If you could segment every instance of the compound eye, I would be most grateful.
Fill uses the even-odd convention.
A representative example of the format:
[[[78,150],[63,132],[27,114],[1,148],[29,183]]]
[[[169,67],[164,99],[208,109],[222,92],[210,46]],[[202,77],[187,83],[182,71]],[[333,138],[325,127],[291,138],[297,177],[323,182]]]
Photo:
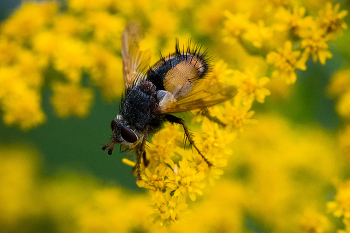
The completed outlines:
[[[137,141],[137,137],[133,131],[127,127],[123,126],[121,126],[121,135],[124,140],[130,143],[133,143]]]

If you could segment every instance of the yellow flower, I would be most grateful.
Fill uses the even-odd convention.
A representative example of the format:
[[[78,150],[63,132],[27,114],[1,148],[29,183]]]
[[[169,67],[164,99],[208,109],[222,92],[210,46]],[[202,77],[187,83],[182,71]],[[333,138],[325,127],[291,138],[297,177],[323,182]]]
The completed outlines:
[[[320,10],[318,20],[319,26],[322,31],[328,38],[333,39],[337,34],[341,34],[343,29],[347,28],[346,22],[345,24],[344,19],[348,12],[345,10],[340,11],[342,12],[338,12],[340,7],[340,4],[336,4],[333,9],[331,2],[327,2],[324,10]]]
[[[339,71],[338,71],[334,74],[329,83],[327,88],[327,92],[331,97],[335,97],[343,94],[350,90],[350,69],[344,69]]]
[[[240,98],[235,98],[235,104],[233,104],[228,101],[225,103],[224,107],[218,106],[218,108],[221,108],[220,115],[218,115],[218,117],[223,123],[227,125],[228,128],[237,131],[242,131],[245,125],[248,124],[255,123],[256,121],[250,118],[254,115],[254,111],[251,111],[250,108],[252,106],[248,105],[242,106],[239,101]]]
[[[29,88],[39,91],[44,81],[44,77],[42,76],[40,64],[37,63],[37,60],[38,56],[30,50],[22,50],[18,55],[18,63],[15,65],[13,65],[13,68],[17,69],[21,78],[21,81]]]
[[[98,1],[90,0],[67,0],[69,9],[71,9],[79,12],[83,11],[94,10],[107,10],[106,8],[111,5],[113,1],[111,0],[102,0]]]
[[[145,168],[145,174],[142,174],[142,187],[149,189],[149,192],[151,196],[154,200],[160,199],[164,200],[164,195],[162,194],[166,192],[168,182],[167,177],[169,170],[172,172],[173,171],[164,164],[159,164],[161,165],[157,166],[154,172],[151,172],[149,168]]]
[[[224,10],[224,16],[227,18],[224,23],[224,32],[223,30],[224,36],[224,41],[229,42],[235,42],[237,38],[239,38],[243,36],[247,31],[251,25],[250,21],[249,20],[250,15],[247,13],[241,13],[233,14],[230,12],[226,10],[225,12]]]
[[[313,19],[309,16],[305,16],[306,10],[306,8],[301,6],[294,6],[291,13],[289,9],[287,9],[283,7],[278,10],[275,16],[278,21],[275,26],[277,30],[281,31],[282,32],[288,30],[294,35],[301,37],[314,25],[314,23]]]
[[[336,184],[337,192],[336,197],[335,195],[334,201],[330,202],[327,203],[328,210],[333,213],[334,216],[339,217],[343,217],[349,219],[350,219],[350,181],[346,181],[344,182],[339,182]]]
[[[224,152],[230,151],[233,152],[228,147],[227,150],[222,153],[214,154],[205,154],[206,158],[210,157],[209,161],[212,163],[212,167],[208,167],[208,165],[198,153],[192,153],[187,155],[188,158],[190,158],[189,163],[190,161],[190,166],[195,168],[199,172],[204,172],[205,176],[203,180],[204,184],[208,182],[211,186],[215,186],[216,180],[219,180],[220,178],[224,173],[223,168],[227,166],[227,161],[229,161],[225,158],[229,155]]]
[[[17,146],[13,148],[3,147],[0,150],[1,155],[0,158],[0,200],[1,204],[0,208],[2,227],[2,231],[8,232],[13,229],[19,229],[13,226],[19,226],[19,219],[24,216],[29,217],[38,213],[42,203],[34,203],[36,192],[35,178],[37,177],[37,170],[39,166],[38,159],[34,152],[29,148],[23,146]]]
[[[348,160],[350,159],[350,125],[348,124],[346,124],[343,128],[339,134],[339,145],[342,151],[345,155]]]
[[[18,53],[19,53],[21,48],[19,47],[21,46],[5,37],[1,36],[0,39],[0,65],[8,65],[12,64],[16,61]]]
[[[101,11],[103,12],[89,12],[87,15],[87,24],[92,28],[90,29],[93,33],[93,40],[100,43],[109,43],[114,48],[121,48],[121,37],[125,24],[124,19],[115,15],[112,15],[108,12]]]
[[[53,1],[49,2],[36,3],[30,2],[25,2],[18,11],[11,16],[2,26],[2,33],[8,36],[15,38],[20,42],[24,42],[27,43],[30,36],[32,36],[45,26],[49,24],[53,19],[56,14],[57,10],[57,6],[56,2]]]
[[[243,73],[239,71],[235,71],[233,79],[238,83],[235,85],[239,87],[237,95],[241,97],[245,103],[244,105],[248,105],[250,104],[255,100],[259,102],[259,103],[263,103],[266,96],[270,95],[270,91],[263,87],[269,82],[270,78],[264,77],[258,79],[255,74],[255,70],[248,69]]]
[[[65,36],[60,36],[57,41],[56,48],[54,56],[54,64],[56,69],[66,75],[65,77],[70,81],[76,83],[80,82],[81,79],[82,69],[87,67],[89,63],[87,51],[87,47],[85,43],[79,40],[77,40],[71,37]]]
[[[201,127],[202,131],[201,133],[196,133],[195,136],[196,142],[200,149],[200,151],[207,155],[211,162],[211,158],[220,158],[224,155],[228,155],[231,151],[227,152],[228,144],[235,138],[235,134],[223,128],[219,128],[218,124],[211,121],[207,118],[204,118],[203,122]]]
[[[89,43],[89,54],[91,62],[90,67],[90,78],[95,85],[99,87],[103,95],[107,100],[111,101],[116,99],[120,97],[124,89],[124,84],[122,66],[122,59],[116,56],[111,52],[96,43]]]
[[[162,9],[162,7],[161,7],[155,11],[152,12],[150,18],[151,28],[150,33],[162,38],[167,38],[168,36],[172,36],[177,29],[178,27],[178,17],[171,12],[166,9]]]
[[[306,70],[306,65],[305,67],[306,59],[304,58],[299,58],[300,56],[300,51],[293,51],[292,48],[292,44],[290,41],[286,41],[284,49],[278,49],[278,52],[271,52],[268,54],[266,59],[268,63],[273,65],[275,69],[272,74],[272,77],[276,77],[282,79],[286,81],[286,83],[291,84],[295,83],[297,77],[294,70],[298,69],[302,70]]]
[[[214,159],[212,160],[214,165],[208,169],[207,165],[206,167],[207,169],[205,170],[206,176],[205,181],[209,183],[212,187],[215,185],[217,180],[219,180],[224,173],[222,167],[226,167],[227,165],[227,159]]]
[[[54,31],[60,34],[68,36],[77,36],[82,33],[83,33],[84,27],[84,23],[86,22],[82,23],[76,16],[72,15],[70,15],[66,13],[56,17],[55,22],[55,26]]]
[[[33,49],[35,52],[39,54],[37,62],[43,67],[47,66],[49,63],[53,58],[57,50],[57,45],[60,39],[58,37],[54,32],[50,31],[42,31],[33,36]]]
[[[212,187],[215,184],[215,180],[218,180],[224,172],[221,168],[227,166],[227,157],[232,154],[230,144],[236,137],[236,133],[229,130],[231,129],[219,128],[217,123],[215,123],[206,118],[204,118],[201,128],[203,133],[196,133],[195,135],[196,143],[200,150],[213,165],[209,168],[207,164],[199,154],[195,153],[191,153],[191,156],[193,159],[191,166],[196,168],[200,172],[205,172],[206,179]]]
[[[339,115],[340,116],[345,118],[350,119],[350,91],[348,91],[341,95],[336,105],[336,110]]]
[[[3,118],[5,124],[10,125],[18,125],[21,129],[26,130],[41,124],[45,121],[45,115],[41,108],[41,97],[39,92],[35,88],[38,83],[34,80],[25,80],[29,77],[22,77],[21,70],[17,67],[0,67],[0,107],[4,113]]]
[[[159,224],[160,226],[164,226],[168,227],[172,224],[177,222],[183,220],[183,215],[187,213],[186,210],[188,206],[184,201],[179,198],[175,196],[171,196],[168,192],[165,196],[166,197],[165,201],[159,200],[157,200],[155,206],[154,204],[153,209],[155,213],[151,214],[149,217],[153,222],[155,224]]]
[[[41,98],[40,94],[35,91],[31,90],[20,85],[19,84],[15,91],[11,93],[1,100],[1,107],[4,113],[3,118],[5,124],[10,125],[14,124],[19,126],[23,130],[27,130],[41,124],[45,121],[45,115],[41,107]]]
[[[308,210],[304,215],[302,218],[301,225],[301,232],[306,233],[319,233],[330,232],[330,223],[326,216],[316,212],[315,210]]]
[[[245,206],[268,225],[280,232],[288,232],[291,225],[300,232],[300,221],[305,209],[311,207],[324,209],[324,199],[329,193],[329,186],[335,177],[339,176],[342,170],[339,162],[340,158],[331,135],[317,127],[309,125],[301,127],[284,120],[279,116],[274,116],[270,114],[266,116],[260,115],[258,124],[241,134],[231,145],[234,152],[225,171],[225,177],[236,177],[235,181],[242,184],[244,191]],[[289,206],[295,206],[292,210]]]
[[[90,109],[91,104],[93,96],[92,90],[87,88],[81,87],[75,84],[71,84],[55,83],[52,88],[53,90],[53,95],[51,99],[52,105],[53,105],[58,116],[63,117],[67,117],[71,115],[75,115],[79,117],[83,117],[87,115]]]
[[[326,58],[331,58],[332,54],[328,51],[328,46],[321,30],[316,30],[318,31],[314,31],[310,32],[310,35],[306,37],[302,40],[301,45],[304,50],[305,56],[312,56],[314,62],[318,61],[319,60],[322,65],[325,65]]]
[[[222,60],[219,60],[213,64],[213,67],[211,71],[207,76],[206,78],[215,82],[224,82],[228,84],[232,84],[232,80],[231,77],[233,73],[233,70],[226,68],[228,67],[227,63]]]
[[[205,4],[198,4],[196,5],[196,9],[194,12],[194,18],[193,20],[196,28],[199,34],[212,35],[214,34],[212,33],[217,33],[221,29],[223,17],[224,17],[222,11],[228,4],[232,4],[232,2],[230,1],[210,1]]]
[[[338,230],[338,232],[336,233],[349,233],[350,231],[350,219],[348,218],[344,218],[343,221],[344,226],[345,224],[345,229],[343,230]]]
[[[244,34],[243,38],[248,41],[250,41],[253,45],[254,46],[258,48],[261,48],[271,41],[274,34],[272,28],[265,26],[265,25],[264,21],[260,20],[259,21],[257,24],[251,24],[249,28],[248,26],[247,32]]]
[[[202,188],[204,188],[205,184],[201,182],[205,177],[204,172],[199,172],[194,168],[190,166],[188,161],[186,158],[179,162],[179,168],[176,164],[174,167],[174,172],[169,174],[169,182],[168,184],[169,190],[175,191],[173,195],[181,200],[186,201],[188,195],[192,201],[196,201],[196,194],[202,195]]]
[[[165,128],[161,130],[152,137],[152,143],[147,144],[146,151],[147,157],[150,161],[150,166],[156,166],[162,163],[166,163],[173,167],[174,163],[171,159],[174,155],[177,150],[176,141],[179,134],[179,125],[171,125],[170,123],[165,125]]]

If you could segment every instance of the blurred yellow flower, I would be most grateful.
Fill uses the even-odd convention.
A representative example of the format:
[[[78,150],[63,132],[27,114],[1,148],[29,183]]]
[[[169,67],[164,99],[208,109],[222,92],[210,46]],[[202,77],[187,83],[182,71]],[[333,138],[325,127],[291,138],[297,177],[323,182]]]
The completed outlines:
[[[27,89],[23,89],[21,92],[14,95],[9,96],[2,100],[2,109],[4,113],[3,119],[5,124],[10,125],[17,125],[23,130],[27,130],[38,125],[43,123],[45,121],[46,117],[44,113],[41,108],[41,96],[36,92]]]
[[[99,87],[103,95],[107,100],[111,101],[120,98],[121,94],[124,90],[122,70],[122,60],[119,56],[115,56],[112,52],[95,43],[90,43],[88,48],[89,50],[90,64],[89,69],[90,73],[90,77],[94,84]]]
[[[103,44],[109,43],[110,46],[116,49],[119,49],[121,45],[120,40],[121,42],[121,36],[124,29],[125,25],[124,19],[115,15],[111,15],[109,12],[105,12],[88,12],[86,16],[87,18],[87,25],[89,25],[90,29],[93,34],[93,40],[98,43]]]
[[[15,42],[6,38],[7,37],[0,36],[0,64],[1,66],[5,65],[4,66],[12,64],[17,61],[17,53],[18,55],[21,49],[20,45],[19,45]]]
[[[274,78],[279,78],[284,80],[289,84],[294,84],[297,78],[295,71],[297,69],[304,70],[306,69],[305,62],[306,64],[306,59],[300,57],[300,51],[293,51],[292,48],[292,43],[289,41],[287,41],[283,49],[282,48],[278,49],[278,52],[271,52],[268,54],[266,59],[268,63],[273,65],[275,69],[272,74],[273,79]]]
[[[74,83],[78,83],[81,81],[82,71],[87,67],[89,63],[87,51],[87,45],[83,42],[70,37],[62,36],[58,38],[54,55],[54,65],[57,70],[62,72],[69,81]]]
[[[273,29],[265,25],[264,21],[260,20],[257,24],[251,24],[244,36],[244,39],[251,42],[252,43],[254,47],[261,48],[265,46],[267,46],[268,43],[270,43],[274,35]]]
[[[348,160],[350,159],[350,125],[348,124],[346,124],[341,130],[339,134],[339,145],[342,151]]]
[[[331,2],[327,2],[324,9],[320,10],[318,20],[319,26],[320,28],[323,32],[325,36],[331,38],[329,39],[334,39],[335,36],[342,33],[342,30],[347,29],[347,25],[344,21],[344,19],[348,12],[345,10],[340,11],[342,12],[338,12],[340,7],[340,4],[335,4],[333,9],[333,6]]]
[[[329,219],[325,216],[316,212],[315,210],[307,210],[303,217],[302,216],[301,225],[301,232],[306,233],[320,233],[331,232],[331,225]]]
[[[165,226],[169,227],[172,223],[180,221],[183,221],[184,215],[185,214],[187,213],[186,210],[188,206],[186,203],[179,198],[175,196],[171,196],[168,194],[165,201],[159,200],[157,200],[155,205],[153,205],[154,213],[148,217],[153,221],[154,224],[158,224],[161,226]]]
[[[223,123],[227,125],[229,129],[236,131],[241,131],[243,130],[245,125],[253,123],[257,122],[256,121],[250,118],[254,115],[254,111],[250,110],[251,105],[241,105],[240,100],[240,98],[235,98],[236,100],[234,104],[233,104],[229,102],[225,102],[224,107],[220,107],[220,106],[217,108],[221,108],[220,113],[221,114],[217,116]]]
[[[337,185],[337,193],[333,201],[327,203],[328,210],[333,213],[334,216],[339,217],[343,217],[349,220],[350,216],[350,181],[346,181],[344,182],[337,182],[336,187]]]
[[[244,33],[246,33],[249,28],[251,24],[249,20],[250,15],[247,13],[239,13],[234,15],[230,12],[228,11],[224,11],[224,15],[227,19],[224,23],[224,41],[229,42],[236,42],[236,40],[242,37]]]
[[[34,215],[40,210],[40,206],[35,204],[33,201],[35,197],[35,184],[34,179],[35,179],[38,167],[38,158],[33,155],[33,151],[28,148],[24,149],[8,148],[2,148],[0,150],[0,203],[1,201],[0,211],[2,230],[7,231],[16,230],[16,225],[20,225],[21,221],[20,218],[24,216]]]
[[[341,95],[349,91],[350,89],[350,69],[344,69],[337,71],[333,76],[330,81],[327,88],[327,93],[332,97],[336,97]]]
[[[293,35],[301,37],[308,31],[308,29],[314,25],[314,23],[311,17],[310,16],[306,16],[306,7],[295,5],[291,11],[289,9],[283,8],[279,8],[277,12],[276,13],[275,17],[281,21],[277,22],[276,26],[275,26],[277,30],[282,31],[282,32],[288,30]]]
[[[328,46],[321,30],[316,30],[318,31],[312,31],[309,36],[307,36],[303,39],[301,43],[301,47],[304,49],[304,53],[308,56],[312,56],[314,62],[318,61],[319,60],[322,65],[324,65],[327,58],[332,58],[332,54],[328,51]]]
[[[41,107],[41,96],[33,87],[40,84],[36,82],[40,82],[40,77],[38,81],[34,79],[39,77],[33,76],[34,80],[25,80],[29,83],[27,85],[23,80],[29,77],[22,77],[20,70],[16,69],[13,67],[0,67],[0,83],[3,83],[0,87],[0,106],[4,114],[3,119],[4,123],[8,125],[18,125],[21,129],[26,130],[41,124],[45,121],[45,115]]]
[[[256,102],[263,103],[271,91],[285,96],[288,89],[274,80],[292,84],[297,80],[296,70],[306,70],[306,59],[311,57],[323,65],[332,55],[328,50],[328,43],[348,27],[345,22],[346,10],[340,10],[340,4],[317,4],[315,0],[303,1],[276,0],[260,1],[200,1],[100,0],[68,0],[66,5],[60,5],[56,2],[23,2],[20,8],[0,26],[0,106],[4,123],[25,130],[38,126],[46,120],[41,104],[42,92],[47,87],[52,89],[51,103],[59,117],[77,116],[84,117],[89,113],[93,99],[93,87],[98,87],[107,100],[112,101],[120,97],[124,89],[122,69],[121,44],[122,31],[128,21],[139,20],[146,33],[146,39],[141,42],[140,48],[156,55],[161,48],[165,56],[173,52],[174,36],[186,41],[189,37],[206,47],[215,59],[206,78],[216,82],[223,82],[236,87],[239,93],[231,100],[208,109],[212,122],[202,115],[196,117],[188,127],[194,131],[194,143],[211,163],[210,167],[196,151],[182,143],[186,138],[178,125],[167,124],[146,143],[147,157],[141,167],[142,180],[137,181],[138,185],[148,190],[151,200],[144,195],[132,195],[120,188],[104,185],[75,176],[38,180],[34,177],[35,163],[22,151],[14,150],[10,152],[0,149],[0,182],[1,188],[0,225],[6,224],[8,232],[14,232],[23,226],[22,220],[48,218],[59,232],[231,232],[254,231],[246,228],[257,225],[263,230],[274,232],[298,231],[319,232],[328,230],[323,213],[304,211],[324,206],[330,181],[340,174],[338,153],[324,132],[311,126],[295,130],[279,117],[258,116],[260,125],[246,127],[258,121],[252,118]],[[333,96],[339,96],[336,112],[346,120],[350,119],[349,74],[345,71],[334,76],[328,90]],[[337,216],[348,216],[345,188],[339,186],[335,201],[329,204],[331,211]],[[349,131],[346,125],[340,137],[340,146],[346,154],[350,149]],[[171,227],[174,222],[176,227],[162,230],[146,221],[148,201],[153,201],[153,213],[149,218],[158,225]],[[186,217],[189,198],[192,207],[198,214]],[[350,225],[350,218],[345,217],[343,222],[347,232]],[[187,218],[192,222],[188,226],[179,222]],[[135,167],[134,162],[123,158],[124,163]],[[214,189],[203,190],[207,184],[216,185]],[[206,190],[209,194],[198,198]],[[153,56],[154,63],[160,57]],[[225,172],[226,178],[219,180]]]
[[[13,38],[20,43],[28,43],[28,39],[36,33],[37,33],[41,30],[53,20],[58,10],[56,2],[53,1],[49,2],[43,2],[39,4],[32,2],[28,2],[22,5],[21,8],[6,21],[2,25],[1,30],[4,35],[8,36]]]
[[[75,84],[56,83],[53,87],[53,95],[51,101],[54,107],[57,114],[61,117],[67,117],[71,115],[75,115],[79,117],[84,117],[89,113],[90,107],[92,102],[93,94],[92,90],[87,88],[81,87]]]
[[[340,96],[336,105],[336,110],[339,116],[343,117],[347,119],[350,119],[350,91],[348,91],[346,92]]]
[[[150,17],[151,29],[150,33],[157,36],[158,37],[162,38],[166,38],[172,35],[177,29],[179,23],[177,22],[179,21],[177,17],[172,12],[160,7],[160,8],[153,12],[152,11],[152,16]]]
[[[248,129],[230,145],[235,154],[229,158],[228,166],[224,170],[227,177],[235,177],[235,181],[244,189],[244,208],[249,209],[249,213],[257,218],[256,221],[263,222],[264,226],[269,226],[277,232],[288,232],[291,226],[299,231],[305,211],[311,209],[324,210],[326,197],[332,190],[331,186],[334,178],[340,176],[342,164],[338,160],[343,161],[331,135],[319,128],[311,125],[303,126],[297,126],[277,116],[265,116],[259,115],[259,123]],[[320,214],[326,214],[323,210]]]
[[[79,21],[79,19],[73,15],[65,14],[63,14],[57,17],[56,16],[55,26],[56,24],[55,31],[56,33],[68,36],[78,36],[84,32],[84,27],[81,21]]]
[[[239,71],[234,71],[233,79],[234,79],[237,84],[238,88],[239,87],[237,95],[241,98],[244,103],[244,105],[249,105],[255,100],[259,102],[260,103],[264,103],[265,97],[269,95],[270,95],[270,91],[264,87],[270,80],[268,77],[262,77],[260,78],[256,77],[256,72],[255,70],[247,69],[244,73]]]
[[[117,2],[114,0],[103,0],[99,1],[89,0],[67,0],[69,8],[74,10],[78,12],[93,10],[107,10],[110,5],[114,3],[112,2]]]
[[[213,64],[212,70],[208,75],[206,78],[215,82],[223,82],[228,84],[232,84],[233,82],[232,78],[233,70],[229,69],[228,68],[228,64],[222,60],[219,60]]]
[[[33,36],[33,51],[39,54],[37,62],[43,67],[48,66],[56,54],[58,41],[59,39],[56,34],[50,31],[42,31]]]

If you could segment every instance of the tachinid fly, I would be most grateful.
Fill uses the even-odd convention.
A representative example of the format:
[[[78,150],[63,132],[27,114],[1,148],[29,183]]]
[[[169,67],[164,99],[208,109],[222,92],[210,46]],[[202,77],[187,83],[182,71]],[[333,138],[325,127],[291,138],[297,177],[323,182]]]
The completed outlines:
[[[119,113],[111,123],[111,128],[113,133],[111,141],[102,148],[104,150],[108,149],[108,153],[112,154],[115,143],[123,145],[126,149],[135,149],[137,156],[136,168],[137,172],[137,179],[141,179],[140,169],[141,159],[142,157],[146,166],[148,162],[146,158],[145,146],[148,135],[157,131],[161,128],[163,122],[167,121],[183,125],[185,134],[191,144],[198,152],[210,167],[212,165],[198,149],[189,133],[188,129],[183,119],[182,119],[171,114],[176,113],[206,108],[220,103],[230,99],[237,93],[236,88],[223,83],[206,80],[205,77],[209,70],[209,64],[205,52],[201,54],[199,46],[191,50],[190,47],[185,51],[180,51],[178,43],[176,43],[175,52],[167,57],[163,57],[155,64],[149,68],[145,74],[141,71],[149,66],[150,58],[147,52],[141,52],[139,49],[139,43],[142,39],[138,23],[132,22],[126,26],[122,36],[122,41],[123,75],[126,89],[125,94],[122,98]]]

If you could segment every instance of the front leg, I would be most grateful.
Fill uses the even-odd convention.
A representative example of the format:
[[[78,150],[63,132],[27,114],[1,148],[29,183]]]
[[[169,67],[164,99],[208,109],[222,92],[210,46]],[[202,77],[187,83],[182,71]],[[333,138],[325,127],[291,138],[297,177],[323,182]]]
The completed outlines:
[[[147,158],[146,157],[145,146],[148,134],[148,126],[147,126],[143,136],[141,144],[140,144],[136,147],[137,161],[135,166],[136,168],[137,174],[137,178],[138,180],[142,180],[140,168],[141,162],[141,158],[143,157],[145,165],[146,166],[147,166],[149,161],[145,159]]]
[[[213,165],[200,151],[195,144],[183,119],[177,117],[172,115],[166,115],[166,118],[169,122],[174,123],[181,124],[183,126],[185,134],[189,141],[192,147],[193,146],[201,156],[203,159],[208,165],[210,168]]]

